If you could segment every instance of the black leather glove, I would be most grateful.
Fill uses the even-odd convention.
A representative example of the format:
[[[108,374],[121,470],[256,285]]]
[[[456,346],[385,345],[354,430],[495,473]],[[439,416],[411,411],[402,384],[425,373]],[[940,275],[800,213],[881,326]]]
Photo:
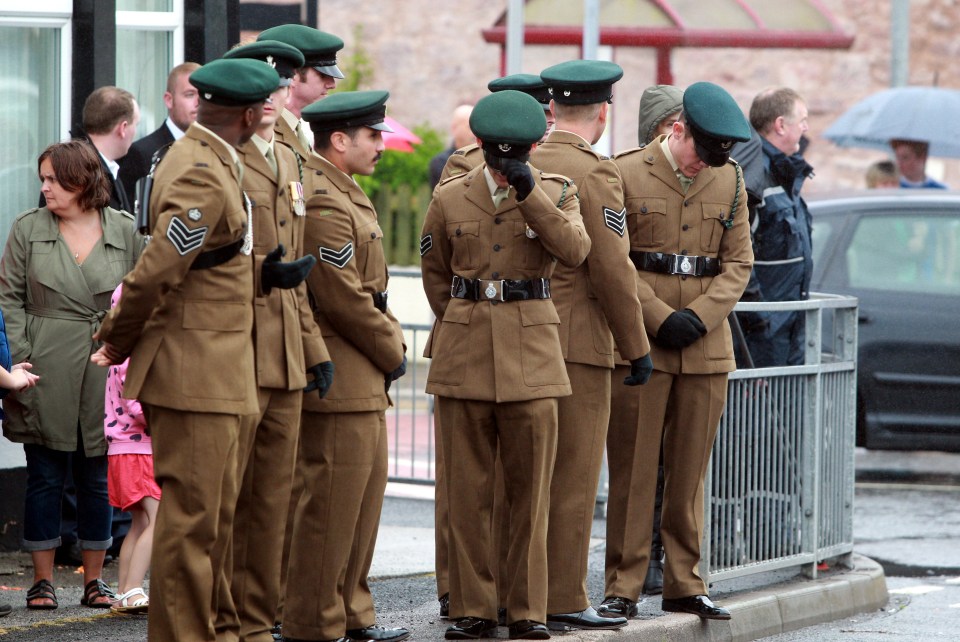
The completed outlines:
[[[535,186],[535,182],[529,166],[524,162],[517,159],[510,158],[503,161],[501,167],[501,171],[507,179],[508,183],[515,188],[517,195],[517,200],[522,201],[531,193]]]
[[[631,371],[629,376],[624,379],[624,384],[630,386],[642,385],[646,383],[652,374],[653,368],[653,362],[649,353],[641,357],[630,361],[631,365]]]
[[[304,281],[316,262],[316,258],[310,254],[294,261],[281,263],[280,259],[285,253],[284,246],[280,244],[264,258],[261,270],[261,288],[264,294],[269,294],[272,288],[289,289],[297,286]]]
[[[390,373],[385,374],[385,388],[388,392],[393,381],[405,375],[407,364],[407,359],[404,354],[401,365]]]
[[[307,386],[303,389],[303,393],[308,393],[314,390],[317,390],[321,399],[325,397],[333,383],[335,367],[333,361],[327,361],[307,368],[307,373],[314,376],[313,381],[308,382]]]
[[[662,347],[672,349],[682,349],[692,344],[706,333],[706,329],[697,315],[688,309],[671,313],[658,329],[654,342]]]

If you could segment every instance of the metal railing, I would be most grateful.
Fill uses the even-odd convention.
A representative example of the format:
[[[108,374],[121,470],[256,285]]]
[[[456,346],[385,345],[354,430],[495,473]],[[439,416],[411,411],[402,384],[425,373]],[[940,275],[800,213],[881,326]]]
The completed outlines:
[[[814,293],[809,301],[781,303],[739,303],[736,311],[770,311],[801,310],[806,314],[806,365],[774,368],[742,369],[730,374],[726,409],[722,417],[705,484],[705,528],[701,574],[708,582],[797,566],[815,578],[817,562],[850,554],[853,547],[852,521],[853,513],[856,392],[857,306],[856,298]],[[429,359],[411,358],[407,375],[393,384],[394,406],[386,413],[390,443],[390,481],[432,485],[435,471],[432,395],[424,393]],[[432,324],[404,323],[409,355],[420,357]],[[391,269],[391,278],[419,278],[419,269]],[[607,475],[603,472],[598,500],[601,505],[607,500]]]

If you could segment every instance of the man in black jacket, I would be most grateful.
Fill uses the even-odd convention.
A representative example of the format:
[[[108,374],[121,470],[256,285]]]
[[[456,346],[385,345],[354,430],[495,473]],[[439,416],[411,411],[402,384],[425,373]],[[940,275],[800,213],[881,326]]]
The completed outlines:
[[[131,208],[135,206],[136,194],[136,182],[148,174],[153,154],[159,149],[182,137],[189,126],[196,120],[199,98],[198,92],[189,81],[189,75],[199,67],[198,63],[186,62],[173,68],[168,76],[166,90],[163,98],[169,115],[156,130],[133,143],[126,155],[119,160],[119,178],[122,183]]]

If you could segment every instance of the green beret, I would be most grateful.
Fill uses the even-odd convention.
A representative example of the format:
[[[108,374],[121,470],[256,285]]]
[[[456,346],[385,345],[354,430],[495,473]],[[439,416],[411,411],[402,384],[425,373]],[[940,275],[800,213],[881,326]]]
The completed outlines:
[[[742,111],[729,93],[718,85],[708,82],[697,82],[687,88],[683,96],[683,110],[687,124],[693,136],[696,150],[702,161],[712,166],[719,167],[727,162],[734,142],[738,141],[743,142],[749,141],[751,137],[750,127]]]
[[[504,90],[484,96],[477,103],[471,113],[469,122],[472,132],[482,141],[484,150],[498,156],[511,157],[520,157],[528,153],[532,144],[539,142],[545,133],[547,124],[542,106],[531,95],[515,90]]]
[[[300,50],[283,42],[270,40],[262,40],[234,48],[226,52],[222,57],[227,59],[238,58],[246,58],[264,61],[275,69],[280,77],[280,86],[289,86],[296,70],[304,66],[304,57]]]
[[[549,67],[541,72],[540,77],[548,87],[553,100],[560,104],[592,104],[612,101],[612,85],[623,77],[623,69],[614,62],[591,60],[572,60]]]
[[[496,92],[509,89],[514,90],[521,91],[530,95],[534,98],[542,105],[545,110],[549,109],[550,96],[548,91],[546,85],[538,75],[521,73],[519,74],[514,74],[493,80],[488,83],[488,88],[490,92]]]
[[[200,93],[201,98],[215,104],[227,106],[245,106],[264,101],[278,88],[280,79],[275,69],[264,62],[257,60],[239,58],[241,59],[218,59],[210,62],[196,70],[189,76],[189,81]]]
[[[306,60],[304,66],[312,67],[319,72],[334,78],[343,79],[344,75],[337,66],[336,55],[344,46],[344,41],[336,36],[305,25],[295,24],[286,24],[267,29],[260,33],[257,40],[276,40],[290,45],[300,50]]]
[[[350,91],[334,93],[304,108],[301,113],[301,117],[310,124],[312,131],[317,132],[339,130],[362,126],[386,132],[394,131],[384,122],[385,114],[385,104],[389,96],[388,91]]]

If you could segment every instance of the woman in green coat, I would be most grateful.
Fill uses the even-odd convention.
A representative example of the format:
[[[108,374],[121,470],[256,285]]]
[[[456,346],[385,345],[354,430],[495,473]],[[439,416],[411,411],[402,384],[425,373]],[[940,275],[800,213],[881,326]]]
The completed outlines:
[[[109,186],[96,151],[87,142],[73,141],[51,145],[39,156],[38,167],[46,207],[26,211],[14,221],[0,264],[0,307],[5,317],[13,361],[29,360],[41,379],[36,387],[10,394],[4,401],[3,433],[9,440],[24,444],[28,474],[22,547],[32,553],[36,581],[27,595],[27,608],[50,609],[58,607],[52,581],[55,550],[60,543],[61,504],[67,472],[71,465],[77,493],[78,542],[82,550],[85,589],[82,604],[97,608],[109,607],[112,594],[100,578],[105,552],[111,544],[111,512],[107,492],[107,463],[103,421],[106,370],[90,363],[90,356],[99,346],[91,339],[110,306],[111,293],[134,264],[143,245],[129,214],[108,208]]]

